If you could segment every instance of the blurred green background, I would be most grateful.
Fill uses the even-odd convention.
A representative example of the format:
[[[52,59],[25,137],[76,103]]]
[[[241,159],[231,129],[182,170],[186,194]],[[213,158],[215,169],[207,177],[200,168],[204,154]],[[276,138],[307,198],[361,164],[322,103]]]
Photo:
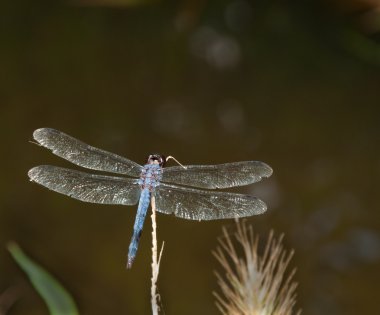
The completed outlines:
[[[248,219],[264,240],[272,227],[277,234],[284,233],[286,246],[296,251],[291,267],[297,267],[298,303],[304,314],[375,314],[379,312],[377,297],[380,278],[380,218],[378,200],[380,165],[379,153],[380,127],[380,35],[379,0],[326,1],[201,1],[129,1],[125,0],[35,1],[16,0],[0,2],[0,108],[1,113],[0,250],[0,293],[11,287],[22,288],[22,297],[9,314],[48,314],[45,306],[5,250],[7,242],[14,239],[36,260],[49,269],[73,295],[82,314],[150,314],[150,218],[147,219],[137,258],[131,271],[125,269],[126,256],[137,207],[105,206],[83,203],[49,191],[29,182],[26,174],[29,168],[40,164],[71,165],[30,142],[33,130],[42,127],[56,128],[88,143],[143,163],[150,152],[173,155],[184,164],[211,164],[244,160],[263,160],[274,168],[274,175],[261,183],[236,190],[256,195],[267,202],[269,209],[266,214]],[[159,278],[159,289],[166,314],[218,314],[212,293],[217,287],[213,271],[219,268],[211,253],[216,246],[223,224],[233,228],[233,221],[193,222],[158,215],[158,238],[166,242]]]

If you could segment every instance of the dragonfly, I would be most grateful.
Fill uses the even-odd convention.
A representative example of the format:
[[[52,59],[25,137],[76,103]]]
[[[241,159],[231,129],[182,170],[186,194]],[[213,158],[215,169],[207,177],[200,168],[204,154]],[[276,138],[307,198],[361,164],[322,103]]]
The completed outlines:
[[[128,159],[113,153],[91,146],[60,131],[49,128],[41,128],[34,131],[33,137],[38,144],[52,151],[52,153],[76,165],[87,169],[120,175],[115,176],[92,173],[49,165],[36,166],[27,172],[30,180],[54,191],[85,202],[101,204],[132,205],[138,204],[133,233],[128,252],[127,268],[131,268],[136,255],[144,221],[150,204],[154,202],[155,210],[161,213],[173,215],[179,218],[194,220],[212,220],[247,217],[264,213],[267,209],[266,204],[258,198],[250,195],[213,190],[251,184],[270,176],[273,171],[266,163],[258,161],[249,161],[237,162],[214,165],[193,165],[164,167],[169,158],[159,154],[150,154],[145,165],[140,165]]]

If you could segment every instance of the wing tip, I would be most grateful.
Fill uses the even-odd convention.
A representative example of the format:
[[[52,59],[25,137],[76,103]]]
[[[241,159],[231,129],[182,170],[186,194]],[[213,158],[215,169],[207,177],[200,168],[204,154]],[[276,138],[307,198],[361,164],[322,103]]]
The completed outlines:
[[[264,169],[264,171],[262,175],[262,177],[266,178],[270,177],[273,173],[273,169],[267,164],[265,162],[261,162]]]
[[[257,172],[259,176],[259,182],[261,179],[270,177],[273,173],[273,169],[266,163],[261,161],[248,161],[250,162],[252,167],[253,167],[253,170]]]
[[[39,128],[35,130],[34,130],[33,134],[33,138],[40,143],[41,143],[41,140],[46,139],[46,136],[52,133],[57,132],[57,130],[50,128],[45,127],[43,128]]]
[[[29,170],[27,174],[30,180],[33,181],[39,171],[39,167],[33,167],[33,168]]]
[[[266,212],[268,209],[267,204],[263,201],[261,199],[257,199],[260,201],[261,206],[258,212],[258,214],[262,214]]]
[[[39,165],[41,166],[37,166],[30,169],[27,174],[31,182],[32,181],[37,181],[37,179],[45,169],[49,167],[48,165]]]
[[[264,213],[268,210],[267,204],[263,201],[260,199],[256,197],[251,197],[254,199],[255,203],[256,204],[252,205],[252,209],[249,215],[247,216],[260,215]]]
[[[264,202],[264,206],[259,209],[256,213],[258,215],[265,214],[263,213],[267,212],[267,208],[268,209],[266,204]]]

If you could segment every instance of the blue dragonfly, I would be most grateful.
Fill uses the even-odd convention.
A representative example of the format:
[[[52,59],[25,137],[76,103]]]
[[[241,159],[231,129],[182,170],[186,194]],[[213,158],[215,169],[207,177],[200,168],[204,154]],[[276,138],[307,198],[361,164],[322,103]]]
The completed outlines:
[[[154,197],[155,209],[161,213],[172,214],[177,217],[192,220],[211,220],[246,217],[263,213],[267,208],[265,203],[258,198],[248,195],[210,190],[246,185],[260,181],[263,177],[269,177],[272,173],[271,167],[260,161],[249,161],[229,163],[216,165],[196,165],[164,167],[168,158],[159,154],[150,154],[144,167],[121,156],[88,145],[58,130],[47,128],[42,128],[34,131],[33,136],[39,145],[49,149],[56,155],[76,165],[93,170],[130,176],[129,177],[113,176],[89,173],[55,166],[43,165],[32,168],[28,173],[30,180],[57,192],[85,202],[104,204],[133,205],[138,204],[132,239],[129,247],[127,267],[131,268],[136,255],[139,242],[148,208]],[[194,189],[190,187],[202,188],[207,190]]]

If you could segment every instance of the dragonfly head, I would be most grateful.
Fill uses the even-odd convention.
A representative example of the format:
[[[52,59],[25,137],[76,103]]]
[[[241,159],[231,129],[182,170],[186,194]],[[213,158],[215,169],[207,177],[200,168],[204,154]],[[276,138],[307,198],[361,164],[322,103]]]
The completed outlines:
[[[147,161],[148,164],[157,164],[161,166],[161,167],[165,166],[166,162],[166,157],[162,155],[158,154],[150,154]]]

